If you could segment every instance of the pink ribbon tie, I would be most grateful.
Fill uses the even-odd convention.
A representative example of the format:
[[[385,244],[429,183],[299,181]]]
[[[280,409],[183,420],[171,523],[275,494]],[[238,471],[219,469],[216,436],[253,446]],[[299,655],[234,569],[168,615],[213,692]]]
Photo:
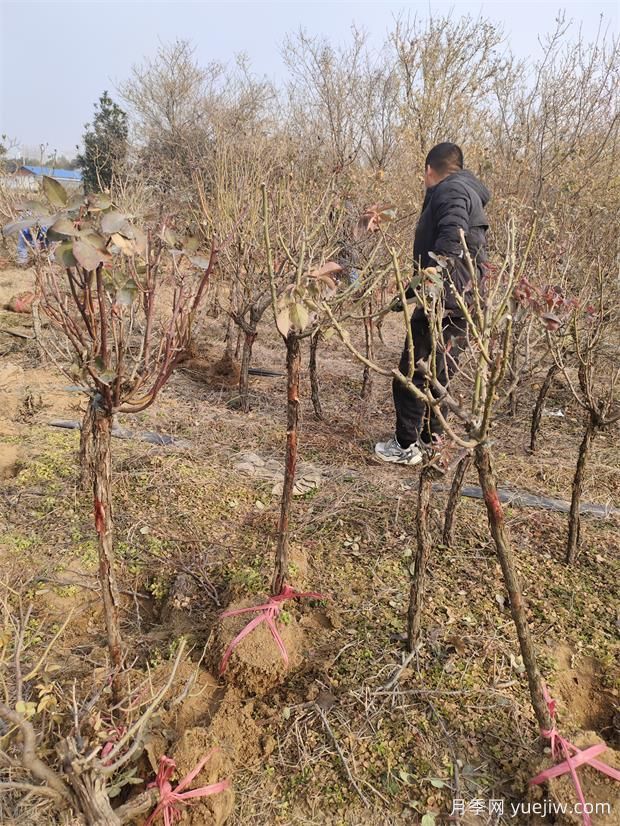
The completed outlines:
[[[163,814],[164,826],[172,826],[177,819],[181,817],[181,813],[176,806],[185,805],[187,800],[208,796],[222,792],[230,787],[229,779],[200,788],[184,792],[183,789],[190,784],[199,773],[217,749],[212,749],[179,783],[173,790],[170,780],[176,767],[175,761],[164,755],[160,758],[160,762],[155,781],[150,783],[147,788],[157,787],[160,795],[159,803],[145,822],[144,826],[151,826],[160,814]]]
[[[550,730],[541,730],[541,735],[550,740],[552,758],[557,759],[563,755],[564,761],[540,773],[529,781],[530,785],[538,785],[550,779],[570,773],[581,806],[584,826],[591,826],[591,819],[585,810],[586,803],[576,769],[582,765],[589,765],[596,770],[615,780],[620,782],[620,772],[595,758],[608,748],[605,743],[596,744],[584,750],[580,749],[560,735],[555,726],[555,710],[556,704],[549,694],[546,688],[543,684],[543,693],[551,718],[552,726]]]
[[[278,647],[285,664],[288,665],[289,660],[287,651],[281,636],[278,631],[275,621],[281,611],[284,602],[290,599],[307,598],[324,599],[323,595],[317,592],[299,592],[285,584],[280,594],[270,597],[268,602],[260,605],[226,611],[222,613],[221,618],[239,615],[246,613],[258,612],[259,616],[253,619],[235,636],[226,649],[222,658],[219,669],[220,676],[224,674],[229,660],[234,650],[244,638],[263,622],[266,623]]]

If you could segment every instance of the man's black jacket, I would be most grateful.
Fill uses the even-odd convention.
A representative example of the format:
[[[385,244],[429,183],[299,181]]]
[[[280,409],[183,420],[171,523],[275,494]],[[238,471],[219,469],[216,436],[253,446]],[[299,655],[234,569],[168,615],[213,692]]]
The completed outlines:
[[[464,259],[459,230],[463,229],[470,254],[481,272],[486,259],[486,236],[488,221],[484,208],[490,198],[490,192],[470,171],[462,170],[451,174],[426,192],[421,214],[416,229],[414,243],[414,265],[423,268],[437,264],[428,253],[433,252],[453,259],[455,265],[451,271],[452,280],[461,294],[466,293],[470,285],[470,276]],[[446,284],[445,295],[445,307],[456,311],[457,307],[450,287]],[[407,297],[412,297],[412,292],[408,290]]]

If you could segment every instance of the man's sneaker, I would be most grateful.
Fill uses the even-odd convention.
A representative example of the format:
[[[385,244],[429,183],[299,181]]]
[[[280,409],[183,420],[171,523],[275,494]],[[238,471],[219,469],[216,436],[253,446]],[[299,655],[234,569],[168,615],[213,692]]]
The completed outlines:
[[[420,449],[415,443],[406,448],[401,447],[396,438],[392,438],[387,441],[377,443],[375,447],[375,454],[381,459],[386,462],[409,465],[416,465],[422,461],[423,455]]]

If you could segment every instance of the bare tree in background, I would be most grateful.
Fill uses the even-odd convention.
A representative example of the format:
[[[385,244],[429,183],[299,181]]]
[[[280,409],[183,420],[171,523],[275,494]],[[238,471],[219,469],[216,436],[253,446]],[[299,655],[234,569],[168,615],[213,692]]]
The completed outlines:
[[[417,146],[423,157],[435,143],[449,139],[462,143],[475,137],[487,113],[489,92],[497,75],[503,69],[504,59],[498,51],[503,39],[503,33],[497,26],[483,19],[475,19],[469,16],[458,18],[449,15],[425,20],[400,18],[390,36],[394,65],[400,81],[403,128],[409,140]]]
[[[580,445],[572,487],[571,505],[569,515],[566,562],[573,565],[578,554],[580,539],[580,506],[587,466],[593,441],[597,434],[620,421],[620,372],[616,335],[620,322],[617,288],[613,281],[599,268],[582,294],[579,303],[568,322],[565,335],[570,339],[567,347],[559,333],[549,332],[549,340],[557,369],[561,371],[573,397],[585,414],[585,425]]]
[[[347,47],[336,49],[325,39],[310,36],[301,31],[285,40],[284,49],[284,58],[291,77],[289,84],[289,105],[292,120],[299,134],[318,145],[319,154],[327,165],[329,172],[341,171],[354,164],[359,155],[363,140],[363,121],[365,113],[358,104],[357,88],[364,70],[364,58],[365,36],[353,28],[351,42]]]

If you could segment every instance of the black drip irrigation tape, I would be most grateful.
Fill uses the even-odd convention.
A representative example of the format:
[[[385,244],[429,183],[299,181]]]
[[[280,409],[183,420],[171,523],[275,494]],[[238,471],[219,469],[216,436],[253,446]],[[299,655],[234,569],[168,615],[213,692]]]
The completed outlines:
[[[498,489],[498,495],[501,502],[507,505],[524,508],[534,508],[563,513],[570,513],[570,502],[564,500],[532,494],[524,491],[502,489]],[[580,513],[590,515],[596,518],[605,519],[611,516],[620,516],[620,508],[588,503],[580,503]],[[483,499],[481,488],[477,486],[463,486],[461,495],[470,498]],[[433,488],[438,491],[448,491],[444,485],[437,485]]]
[[[188,440],[154,432],[147,431],[139,432],[135,432],[114,426],[112,430],[112,436],[117,438],[141,441],[161,446],[172,446],[185,448],[191,445]],[[57,427],[67,429],[75,429],[80,430],[81,426],[78,421],[66,420],[54,420],[49,423],[51,427]]]

